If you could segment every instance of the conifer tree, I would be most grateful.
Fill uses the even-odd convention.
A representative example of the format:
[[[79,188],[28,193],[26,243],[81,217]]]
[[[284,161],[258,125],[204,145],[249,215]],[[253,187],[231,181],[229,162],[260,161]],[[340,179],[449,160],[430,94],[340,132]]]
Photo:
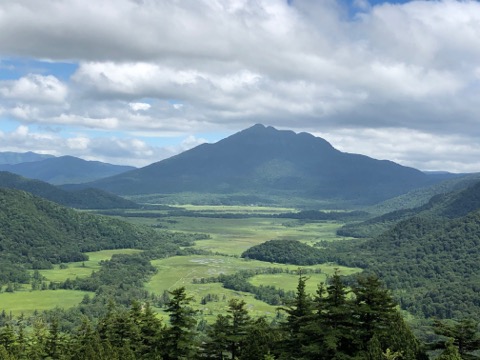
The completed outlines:
[[[458,347],[458,351],[462,357],[471,352],[480,348],[480,335],[478,332],[478,324],[471,319],[464,319],[458,322],[449,322],[435,321],[434,328],[436,333],[453,339],[453,344]]]
[[[270,324],[268,324],[265,318],[261,317],[250,323],[247,329],[244,344],[241,350],[241,353],[239,357],[240,360],[263,359],[275,349],[274,345],[280,338],[277,330],[273,328]]]
[[[344,355],[355,353],[354,345],[356,337],[354,333],[353,314],[352,302],[348,298],[349,293],[339,273],[337,268],[328,283],[326,295],[323,302],[323,313],[318,314],[319,325],[325,328],[325,348],[324,353],[332,354],[337,357]]]
[[[195,341],[195,329],[196,321],[195,317],[196,311],[192,309],[189,305],[193,298],[187,296],[185,287],[181,287],[170,292],[171,298],[166,305],[166,310],[169,314],[170,321],[170,325],[165,332],[164,339],[165,344],[163,351],[163,356],[164,360],[168,360],[191,359],[196,349]]]
[[[245,309],[246,304],[244,300],[240,300],[236,298],[229,299],[227,312],[228,312],[227,318],[229,322],[226,330],[227,334],[227,339],[229,343],[229,347],[231,354],[231,359],[236,359],[239,354],[245,340],[245,337],[247,332],[247,328],[250,323],[250,317],[247,310]]]
[[[286,322],[283,326],[285,333],[285,339],[282,347],[286,355],[293,359],[301,358],[302,347],[307,345],[307,339],[302,329],[310,323],[313,312],[313,303],[311,297],[306,291],[306,283],[308,279],[302,272],[300,272],[295,297],[286,307],[282,308],[287,314]]]
[[[388,331],[390,323],[396,311],[395,307],[396,305],[391,295],[376,276],[371,275],[369,276],[358,276],[356,283],[353,287],[353,292],[355,295],[354,306],[355,317],[358,322],[357,327],[361,330],[359,339],[363,344],[367,344],[374,334],[380,335],[381,332]]]
[[[230,327],[229,320],[225,315],[219,314],[207,333],[208,339],[205,345],[203,350],[203,354],[209,359],[217,359],[224,360],[224,355],[229,349],[229,344],[228,335],[225,331]]]
[[[462,360],[462,358],[459,352],[457,347],[453,344],[453,339],[451,339],[451,340],[447,342],[445,350],[441,353],[439,357],[436,358],[436,360]]]

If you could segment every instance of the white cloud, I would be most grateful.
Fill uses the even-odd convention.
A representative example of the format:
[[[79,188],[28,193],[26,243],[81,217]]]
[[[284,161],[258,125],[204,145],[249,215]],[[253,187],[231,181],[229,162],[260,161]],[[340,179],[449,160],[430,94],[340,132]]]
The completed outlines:
[[[64,137],[52,132],[32,132],[28,126],[20,126],[14,130],[9,132],[0,132],[0,143],[3,145],[1,151],[7,151],[22,152],[26,149],[31,151],[59,156],[67,154],[90,160],[97,160],[115,164],[138,166],[144,166],[175,154],[185,148],[185,144],[177,148],[156,146],[152,146],[139,139],[133,138],[126,139],[115,137],[93,137],[83,134],[75,134],[68,137]]]
[[[67,86],[60,81],[55,77],[51,75],[44,76],[36,74],[30,74],[15,81],[0,81],[0,94],[5,98],[23,102],[61,103],[65,101],[68,92],[67,90]]]
[[[130,108],[134,111],[145,111],[151,108],[151,105],[147,103],[135,102],[137,103],[129,103]]]
[[[355,143],[360,144],[368,129],[379,129],[374,138],[387,149],[394,136],[405,131],[411,134],[425,134],[426,140],[452,146],[454,140],[467,141],[475,153],[475,136],[480,136],[480,109],[477,104],[480,93],[480,46],[480,3],[472,0],[411,1],[404,4],[385,4],[373,6],[366,0],[355,0],[354,4],[360,12],[350,18],[338,1],[282,0],[209,0],[187,1],[152,0],[105,0],[100,3],[77,0],[5,0],[0,3],[0,57],[15,56],[55,61],[66,60],[78,62],[79,66],[72,78],[64,82],[52,75],[29,74],[18,79],[0,81],[0,108],[3,116],[8,116],[23,124],[67,127],[76,131],[125,131],[124,138],[133,138],[138,134],[157,136],[174,133],[186,136],[204,131],[227,128],[237,130],[258,122],[286,128],[334,133],[337,128],[354,129],[358,137]],[[417,151],[449,160],[447,152],[435,152],[406,139],[401,153],[389,152],[395,159],[429,167],[433,164],[414,156]],[[129,146],[148,158],[150,153],[139,144],[117,140],[105,142],[121,154]],[[476,163],[464,150],[457,150],[469,162]],[[98,152],[107,148],[97,142]],[[77,147],[86,146],[77,138]],[[450,161],[459,163],[460,156]]]
[[[477,172],[480,167],[480,145],[474,137],[454,135],[438,135],[407,129],[397,128],[357,129],[351,128],[336,130],[326,133],[316,133],[315,135],[325,138],[341,151],[364,154],[377,159],[387,159],[408,166],[424,170],[436,171],[448,169],[453,172]]]

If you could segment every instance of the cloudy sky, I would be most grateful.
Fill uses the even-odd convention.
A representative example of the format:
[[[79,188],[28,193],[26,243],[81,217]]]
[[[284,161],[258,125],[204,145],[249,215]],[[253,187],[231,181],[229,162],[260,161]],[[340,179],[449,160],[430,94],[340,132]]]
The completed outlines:
[[[143,166],[170,156],[204,142],[214,142],[256,123],[311,133],[324,138],[341,150],[394,161],[424,170],[446,170],[456,172],[480,172],[480,2],[471,0],[388,1],[358,0],[109,0],[96,1],[74,0],[0,0],[0,151],[31,151],[60,155],[70,155],[113,163]]]

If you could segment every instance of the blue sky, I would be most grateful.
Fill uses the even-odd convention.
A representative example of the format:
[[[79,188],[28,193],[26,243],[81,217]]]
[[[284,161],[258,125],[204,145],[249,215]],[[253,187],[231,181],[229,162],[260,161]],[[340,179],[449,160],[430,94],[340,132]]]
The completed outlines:
[[[79,0],[3,0],[0,4],[0,151],[33,151],[58,155],[70,155],[113,163],[143,166],[158,161],[205,142],[214,142],[256,123],[297,131],[307,131],[324,138],[341,150],[394,161],[424,170],[445,170],[457,172],[480,172],[480,109],[477,105],[480,91],[480,3],[472,0],[385,1],[373,0],[218,0],[177,1],[167,0],[104,0],[101,4]]]

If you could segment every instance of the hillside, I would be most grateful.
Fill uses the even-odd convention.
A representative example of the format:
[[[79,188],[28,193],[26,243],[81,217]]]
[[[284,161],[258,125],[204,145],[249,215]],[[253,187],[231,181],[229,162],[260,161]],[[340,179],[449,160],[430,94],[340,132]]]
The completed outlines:
[[[81,209],[112,209],[139,208],[138,204],[98,189],[89,188],[85,189],[71,191],[67,191],[55,186],[42,181],[29,179],[23,177],[12,173],[0,171],[0,187],[26,191],[43,198],[65,206]]]
[[[389,198],[430,183],[430,177],[417,170],[401,166],[393,162],[377,160],[361,155],[345,153],[336,150],[325,140],[306,133],[297,134],[291,131],[282,131],[260,125],[256,125],[213,144],[203,144],[195,148],[152,165],[88,184],[118,194],[126,195],[145,194],[168,194],[178,192],[265,194],[326,199],[353,204],[371,204]]]
[[[480,272],[478,266],[480,255],[480,211],[477,210],[465,216],[449,220],[441,220],[437,218],[415,217],[402,221],[390,230],[376,238],[367,242],[356,250],[357,255],[361,255],[370,270],[375,272],[391,289],[395,290],[401,306],[415,314],[421,314],[427,317],[450,318],[463,318],[467,316],[480,317],[480,306],[478,299]]]
[[[444,180],[440,177],[434,177],[437,179],[442,181],[437,182],[432,185],[412,190],[406,193],[371,206],[366,209],[369,213],[380,215],[399,210],[416,208],[426,204],[434,195],[445,194],[450,192],[462,190],[480,181],[480,173],[474,173],[472,174],[449,174],[448,178]],[[428,176],[433,176],[429,174]]]
[[[28,178],[40,180],[56,185],[71,183],[80,183],[87,182],[122,173],[133,169],[135,167],[114,165],[95,161],[88,161],[78,158],[70,156],[64,156],[60,157],[53,157],[36,161],[25,162],[14,164],[0,164],[0,171],[8,171]]]
[[[57,263],[86,260],[83,252],[107,249],[126,248],[151,249],[168,242],[163,234],[147,227],[140,227],[118,220],[102,216],[79,212],[45,200],[23,191],[0,188],[0,283],[4,284],[8,281],[22,281],[26,275],[24,268],[48,268]]]
[[[373,237],[379,235],[401,221],[408,219],[414,216],[419,216],[431,218],[446,218],[450,219],[462,217],[473,211],[480,209],[480,183],[477,178],[472,175],[460,181],[450,182],[451,188],[464,186],[474,183],[465,189],[454,191],[444,194],[439,194],[434,196],[425,204],[416,208],[398,210],[358,223],[351,223],[344,226],[338,230],[338,234],[342,236],[365,237]]]

